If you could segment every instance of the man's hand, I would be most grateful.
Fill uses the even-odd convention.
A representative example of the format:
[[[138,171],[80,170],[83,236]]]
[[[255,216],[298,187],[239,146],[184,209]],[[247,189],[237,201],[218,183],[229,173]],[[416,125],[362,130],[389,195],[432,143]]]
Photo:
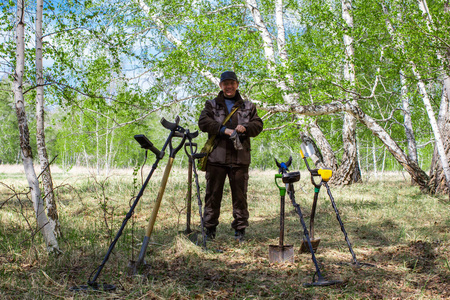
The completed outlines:
[[[239,133],[244,133],[246,131],[246,127],[242,126],[244,125],[239,125],[234,129]]]
[[[237,133],[244,133],[246,131],[246,127],[242,126],[244,125],[239,125],[234,129],[236,130],[231,129],[227,128],[228,129],[225,129],[224,133],[229,136],[231,136],[235,130]]]

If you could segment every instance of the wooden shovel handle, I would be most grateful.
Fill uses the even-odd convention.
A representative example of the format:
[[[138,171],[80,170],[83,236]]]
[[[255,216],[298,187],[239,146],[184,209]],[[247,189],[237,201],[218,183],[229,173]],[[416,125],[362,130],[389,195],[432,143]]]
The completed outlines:
[[[151,236],[158,212],[165,189],[171,169],[174,159],[173,157],[169,157],[168,163],[166,166],[161,184],[157,197],[155,205],[152,212],[146,231],[146,236],[149,237]]]

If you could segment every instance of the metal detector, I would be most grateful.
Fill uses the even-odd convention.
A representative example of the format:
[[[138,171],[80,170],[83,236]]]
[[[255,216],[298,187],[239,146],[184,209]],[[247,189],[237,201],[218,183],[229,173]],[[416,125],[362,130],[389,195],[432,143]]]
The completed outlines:
[[[332,206],[334,210],[342,232],[343,232],[344,236],[353,260],[352,264],[358,267],[363,266],[375,266],[367,263],[361,263],[357,261],[356,256],[353,250],[349,239],[335,202],[330,189],[328,182],[332,176],[332,169],[311,169],[306,158],[315,155],[315,150],[314,145],[310,142],[306,143],[302,143],[300,153],[311,176],[311,181],[315,188],[315,192],[313,206],[311,213],[310,226],[312,232],[314,232],[314,217],[316,204],[319,192],[322,185],[326,187],[328,195],[330,199]],[[315,182],[314,177],[320,177],[320,182],[318,183]]]
[[[310,238],[301,210],[300,205],[296,203],[295,197],[294,182],[299,181],[300,177],[300,172],[297,171],[293,172],[288,172],[288,168],[292,161],[291,156],[287,163],[279,163],[276,161],[280,174],[276,174],[276,178],[281,178],[284,184],[286,184],[287,192],[294,207],[296,211],[299,216],[303,229],[306,240],[311,254],[312,260],[315,266],[318,279],[315,282],[313,276],[313,282],[304,284],[305,287],[314,286],[328,286],[341,283],[343,282],[339,280],[328,280],[324,278],[320,270]]]
[[[173,136],[177,129],[177,127],[173,126],[167,127],[163,125],[167,122],[164,118],[160,120],[163,126],[170,130],[170,132],[161,150],[158,150],[153,144],[144,134],[134,135],[135,140],[140,144],[142,148],[146,150],[145,157],[147,157],[148,149],[155,154],[156,159],[152,166],[151,170],[147,177],[134,201],[124,219],[121,226],[109,248],[101,264],[93,271],[88,279],[87,285],[75,286],[72,287],[68,290],[75,291],[90,290],[88,289],[96,290],[111,291],[116,289],[115,285],[107,284],[104,283],[100,285],[96,282],[102,270],[109,258],[129,219],[131,218],[138,203],[143,194],[146,187],[158,165],[159,161],[164,157],[166,148],[171,142]],[[180,119],[177,115],[175,122],[177,125]],[[90,277],[96,272],[93,278]]]
[[[198,203],[200,220],[202,239],[202,243],[204,250],[207,250],[206,243],[206,236],[204,228],[204,223],[202,209],[202,203],[200,193],[200,186],[198,178],[197,168],[196,167],[195,160],[204,157],[207,153],[197,153],[197,144],[192,142],[192,139],[198,136],[198,131],[191,133],[187,129],[186,134],[188,140],[185,144],[185,151],[189,159],[189,177],[188,184],[187,213],[186,230],[184,233],[188,235],[190,240],[198,244],[198,238],[197,233],[192,231],[190,228],[191,206],[191,195],[192,173],[194,174],[195,182],[196,186],[197,202]]]
[[[188,184],[186,196],[186,228],[184,231],[180,231],[178,232],[184,234],[190,238],[191,239],[196,240],[196,235],[194,238],[195,232],[190,228],[191,223],[192,193],[192,177],[193,171],[192,173],[193,159],[194,159],[187,151],[187,147],[191,144],[188,142],[186,143],[185,144],[185,151],[188,157]],[[197,143],[193,143],[193,146],[197,147]]]
[[[138,268],[144,264],[144,259],[146,252],[150,239],[151,234],[154,226],[161,202],[174,160],[177,153],[182,147],[185,142],[186,138],[185,129],[178,125],[179,121],[179,117],[177,117],[175,123],[171,123],[162,118],[161,123],[165,128],[170,129],[173,133],[173,137],[180,137],[181,141],[178,146],[174,148],[172,144],[172,138],[169,142],[169,151],[170,149],[169,159],[164,172],[160,187],[154,207],[148,224],[139,255],[138,260],[129,264],[131,274],[135,274]]]

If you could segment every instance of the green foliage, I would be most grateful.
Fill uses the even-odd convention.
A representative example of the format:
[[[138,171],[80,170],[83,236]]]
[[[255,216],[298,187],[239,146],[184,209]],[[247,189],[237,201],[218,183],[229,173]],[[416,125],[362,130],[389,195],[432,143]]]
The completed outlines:
[[[134,133],[147,133],[160,147],[166,134],[159,124],[161,116],[172,119],[179,114],[185,127],[195,131],[197,118],[205,100],[213,97],[220,90],[203,74],[208,73],[216,77],[224,70],[235,70],[239,75],[241,93],[246,97],[270,105],[283,103],[283,93],[296,93],[299,105],[322,104],[343,100],[349,85],[342,75],[345,56],[343,36],[348,33],[354,40],[355,92],[362,97],[359,101],[361,108],[380,123],[403,148],[405,137],[400,97],[401,86],[399,72],[406,76],[416,139],[420,145],[429,142],[430,131],[416,87],[417,81],[411,73],[410,61],[414,61],[425,78],[436,112],[440,103],[442,67],[448,71],[448,61],[438,61],[436,54],[447,55],[449,14],[445,12],[442,2],[436,1],[428,4],[433,20],[430,26],[423,17],[415,1],[385,1],[386,14],[378,1],[352,1],[353,28],[348,28],[342,20],[341,1],[283,1],[287,61],[281,60],[276,37],[278,33],[275,17],[275,3],[271,1],[257,1],[259,11],[274,44],[274,71],[270,70],[261,34],[245,1],[181,1],[147,0],[143,9],[137,1],[113,0],[66,0],[44,4],[44,20],[45,98],[47,107],[46,128],[48,150],[53,156],[58,154],[64,165],[83,164],[105,166],[132,166],[143,157],[133,138]],[[298,130],[307,130],[290,125],[284,127],[291,119],[290,114],[279,114],[265,121],[265,128],[284,128],[277,131],[264,132],[254,143],[253,166],[265,168],[273,156],[297,153],[299,146]],[[15,54],[13,27],[14,3],[1,4],[0,29],[1,38],[2,70],[11,75]],[[34,7],[30,4],[26,18],[26,70],[25,79],[30,90],[26,94],[30,109],[33,102],[34,72],[34,36],[32,23]],[[339,159],[342,152],[340,133],[342,122],[340,114],[315,118],[326,135]],[[374,143],[381,158],[382,144],[373,140],[372,133],[359,125],[357,131],[361,151]],[[391,36],[386,26],[386,19],[390,20],[404,44],[404,51],[399,50],[400,45]],[[6,143],[7,161],[14,161],[16,150],[13,143]],[[425,167],[429,164],[430,148],[419,149]],[[278,84],[289,75],[294,81],[288,83],[288,91],[282,92]],[[15,141],[12,123],[1,140]],[[28,112],[31,121],[34,117],[31,108]],[[201,144],[205,138],[203,133],[198,139]]]

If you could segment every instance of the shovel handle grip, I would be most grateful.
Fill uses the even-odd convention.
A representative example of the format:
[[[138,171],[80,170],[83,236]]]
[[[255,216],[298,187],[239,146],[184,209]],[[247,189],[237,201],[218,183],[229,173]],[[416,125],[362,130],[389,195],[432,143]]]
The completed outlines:
[[[280,194],[280,196],[285,196],[286,194],[286,187],[284,186],[280,186],[278,183],[277,179],[282,179],[282,174],[275,174],[275,183],[277,186],[279,190]]]

